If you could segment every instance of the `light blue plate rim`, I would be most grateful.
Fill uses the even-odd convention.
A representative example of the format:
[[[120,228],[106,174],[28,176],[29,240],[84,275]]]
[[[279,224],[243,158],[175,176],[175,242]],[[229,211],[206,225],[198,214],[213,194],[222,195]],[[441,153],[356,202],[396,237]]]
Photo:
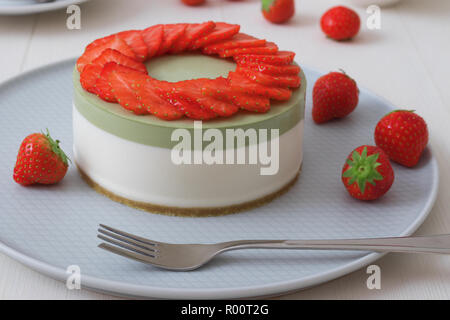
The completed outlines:
[[[0,1],[0,15],[24,15],[50,11],[61,9],[67,7],[71,5],[80,4],[90,0],[59,0],[54,2],[44,3],[39,3],[19,5],[6,5],[6,3]]]
[[[373,252],[344,265],[310,276],[295,280],[271,283],[266,285],[229,288],[203,288],[199,289],[154,287],[145,286],[98,278],[87,275],[81,277],[82,288],[113,295],[141,298],[184,299],[218,299],[268,297],[293,292],[320,284],[340,277],[355,271],[372,263],[386,254]],[[54,266],[25,254],[0,242],[0,252],[14,259],[28,267],[53,279],[65,282],[67,278],[66,270]],[[439,184],[439,170],[437,161],[434,156],[433,147],[429,143],[430,157],[429,165],[431,165],[433,177],[430,194],[422,210],[415,219],[399,236],[408,236],[415,232],[424,221],[432,209],[437,197]],[[0,87],[6,86],[50,68],[71,62],[75,63],[75,57],[64,60],[39,67],[15,76],[1,83]],[[386,99],[360,86],[360,94],[368,95],[379,100],[390,108],[394,110],[395,106]],[[321,74],[325,73],[312,68],[301,66],[305,69]]]

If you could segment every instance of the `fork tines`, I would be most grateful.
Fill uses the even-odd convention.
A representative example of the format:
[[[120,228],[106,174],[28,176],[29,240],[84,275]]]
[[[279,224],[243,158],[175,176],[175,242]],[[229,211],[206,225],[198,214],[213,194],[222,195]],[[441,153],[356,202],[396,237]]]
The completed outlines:
[[[148,239],[136,236],[114,228],[101,224],[100,225],[97,237],[105,242],[98,245],[98,247],[116,254],[142,262],[154,264],[158,256],[158,242]]]

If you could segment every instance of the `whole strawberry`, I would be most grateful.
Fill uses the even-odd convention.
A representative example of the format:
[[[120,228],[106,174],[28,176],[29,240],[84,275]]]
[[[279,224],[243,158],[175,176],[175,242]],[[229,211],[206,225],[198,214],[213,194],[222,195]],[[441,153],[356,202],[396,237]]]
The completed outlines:
[[[332,8],[325,12],[321,18],[320,24],[323,31],[328,37],[339,41],[343,40],[347,40],[353,38],[358,32],[360,28],[360,19],[357,13],[353,10],[343,6],[337,6]]]
[[[384,150],[390,159],[405,166],[412,167],[418,163],[420,157],[428,142],[429,135],[426,123],[423,118],[412,111],[404,110],[396,110],[383,117],[378,123],[376,127],[374,136],[376,145]]]
[[[356,108],[358,101],[359,90],[355,81],[343,72],[332,72],[319,78],[316,82],[313,89],[313,105],[312,114],[313,120],[317,123],[323,123],[335,118],[341,118],[346,116],[352,112]]]
[[[388,157],[383,150],[375,146],[364,145],[357,148],[348,156],[345,164],[342,170],[342,181],[350,195],[356,199],[365,200],[373,200],[377,199],[386,193],[392,185],[394,180],[394,173]]]
[[[295,11],[295,5],[294,0],[262,0],[262,11],[265,18],[269,21],[273,23],[282,23],[288,20],[294,15]]]
[[[68,167],[68,159],[64,152],[60,149],[58,140],[54,141],[47,130],[47,134],[39,133],[35,133],[28,136],[23,140],[19,150],[13,176],[14,180],[18,183],[24,186],[34,184],[51,184],[59,182],[66,174]]]

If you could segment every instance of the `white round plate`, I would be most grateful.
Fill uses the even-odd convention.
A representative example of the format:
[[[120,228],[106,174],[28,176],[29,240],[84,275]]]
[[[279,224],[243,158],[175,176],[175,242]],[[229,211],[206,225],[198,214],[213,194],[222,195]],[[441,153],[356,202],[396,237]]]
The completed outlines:
[[[34,0],[0,0],[0,15],[23,15],[49,11],[65,8],[70,5],[77,4],[88,1],[89,0],[57,0],[49,2],[40,3]]]
[[[284,195],[265,206],[238,214],[206,218],[192,218],[172,217],[140,211],[115,202],[97,193],[85,184],[72,164],[64,180],[58,185],[23,187],[13,181],[12,174],[18,149],[23,138],[32,132],[49,129],[53,137],[61,140],[63,149],[71,156],[72,138],[71,126],[72,90],[72,71],[76,60],[72,59],[35,70],[14,78],[0,86],[0,251],[36,270],[53,278],[66,281],[66,268],[74,264],[81,268],[81,287],[125,296],[165,298],[236,298],[275,295],[308,287],[333,279],[358,269],[381,257],[379,253],[347,251],[242,250],[225,253],[201,269],[189,272],[174,272],[162,270],[112,254],[98,248],[97,227],[101,223],[159,241],[179,243],[206,243],[242,239],[300,239],[402,236],[412,234],[423,221],[431,209],[436,197],[438,185],[438,167],[429,147],[416,168],[408,169],[394,164],[395,183],[387,195],[375,202],[363,202],[352,199],[347,193],[340,180],[340,173],[346,157],[354,147],[365,144],[373,144],[373,131],[378,119],[394,108],[389,103],[366,90],[361,89],[359,107],[348,118],[316,126],[311,119],[311,87],[320,74],[304,66],[304,70],[308,81],[303,170],[298,182]]]

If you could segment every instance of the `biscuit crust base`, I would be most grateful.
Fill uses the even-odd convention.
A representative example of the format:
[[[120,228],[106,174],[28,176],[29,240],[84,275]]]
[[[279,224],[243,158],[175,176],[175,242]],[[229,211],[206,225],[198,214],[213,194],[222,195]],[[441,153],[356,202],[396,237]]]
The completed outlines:
[[[109,198],[114,201],[121,203],[133,208],[143,210],[152,213],[162,214],[171,216],[190,217],[207,217],[224,215],[236,213],[252,209],[266,204],[285,193],[295,184],[301,172],[301,166],[295,177],[280,189],[270,194],[255,200],[229,206],[221,207],[198,207],[186,208],[165,206],[131,200],[115,194],[101,186],[93,180],[77,166],[79,172],[84,181],[92,188],[99,193]]]

